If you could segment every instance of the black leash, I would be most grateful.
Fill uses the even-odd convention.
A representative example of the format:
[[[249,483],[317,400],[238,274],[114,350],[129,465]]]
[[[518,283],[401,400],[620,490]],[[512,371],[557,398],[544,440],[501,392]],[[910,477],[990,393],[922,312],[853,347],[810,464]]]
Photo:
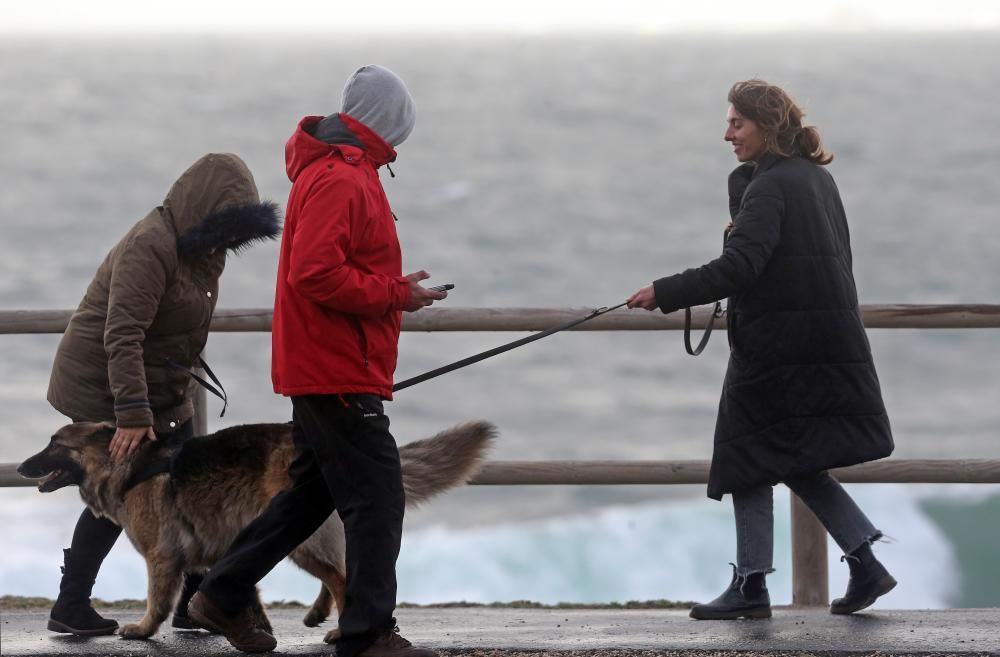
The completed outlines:
[[[609,312],[625,306],[628,302],[624,302],[615,306],[596,309],[587,315],[558,326],[550,328],[535,334],[506,344],[452,363],[398,383],[393,386],[393,391],[395,392],[494,356],[575,326]]]
[[[196,374],[191,370],[168,359],[166,362],[171,367],[184,371],[200,385],[223,401],[224,405],[219,417],[223,417],[228,405],[228,396],[219,380],[210,368],[205,360],[199,356],[196,364],[202,368],[215,385],[215,386]]]
[[[722,316],[723,312],[721,303],[717,301],[709,320],[702,338],[697,347],[692,349],[690,336],[692,319],[692,315],[691,308],[685,308],[685,315],[684,341],[686,350],[689,355],[696,356],[700,355],[707,344],[714,325],[715,319]]]

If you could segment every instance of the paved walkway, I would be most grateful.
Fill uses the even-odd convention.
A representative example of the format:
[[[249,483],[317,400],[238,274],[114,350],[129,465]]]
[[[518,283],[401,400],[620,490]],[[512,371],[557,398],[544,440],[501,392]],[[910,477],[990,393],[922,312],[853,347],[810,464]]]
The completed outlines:
[[[533,610],[474,608],[416,608],[397,611],[402,634],[416,643],[453,655],[465,654],[502,656],[517,653],[612,653],[617,656],[663,654],[711,655],[740,653],[806,655],[975,655],[1000,654],[1000,609],[913,611],[880,611],[844,617],[831,616],[825,609],[776,609],[773,619],[750,621],[693,621],[685,611],[649,610]],[[150,641],[126,641],[114,636],[87,639],[55,634],[45,630],[46,611],[3,611],[0,627],[0,654],[39,657],[75,655],[193,657],[213,655],[239,655],[223,638],[198,631],[176,631],[166,625]],[[321,642],[327,628],[305,628],[299,621],[305,611],[277,610],[270,613],[278,641],[277,655],[332,655],[332,649]],[[110,614],[121,622],[136,622],[142,614],[133,611]]]

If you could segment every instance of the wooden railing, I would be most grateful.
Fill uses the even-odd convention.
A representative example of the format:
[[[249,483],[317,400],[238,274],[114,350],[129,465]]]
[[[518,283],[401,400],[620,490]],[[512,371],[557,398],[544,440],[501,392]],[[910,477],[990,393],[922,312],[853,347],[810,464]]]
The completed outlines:
[[[478,485],[560,485],[703,484],[707,482],[709,461],[565,461],[537,462],[489,461],[470,483]],[[403,331],[540,331],[586,314],[589,309],[487,308],[430,308],[404,317]],[[848,483],[1000,483],[1000,460],[976,459],[957,460],[911,460],[891,459],[833,471],[839,480]],[[795,495],[791,496],[793,606],[828,605],[827,538],[825,528]],[[1000,305],[862,305],[863,322],[867,328],[944,329],[1000,328]],[[621,310],[608,313],[572,330],[682,330],[683,315]],[[64,331],[72,311],[0,311],[0,334],[60,333]],[[259,309],[217,309],[211,330],[219,332],[265,332],[271,329],[271,311]],[[35,485],[15,473],[16,464],[0,464],[0,487]],[[700,326],[708,320],[709,308],[696,309],[694,323]],[[204,429],[204,413],[200,411],[197,425]],[[203,394],[199,406],[204,408]]]
[[[592,308],[432,308],[404,315],[403,330],[416,332],[479,331],[533,331],[542,330],[588,313]],[[1000,305],[968,304],[935,305],[895,304],[895,305],[861,305],[863,322],[867,328],[930,329],[1000,328]],[[662,314],[657,312],[621,309],[611,312],[575,327],[574,331],[637,330],[677,330],[683,328],[683,313]],[[0,334],[23,334],[60,333],[65,330],[72,312],[68,310],[0,310]],[[272,312],[268,309],[217,309],[210,330],[217,332],[270,332]],[[694,324],[703,325],[709,316],[710,308],[699,308],[694,310]]]

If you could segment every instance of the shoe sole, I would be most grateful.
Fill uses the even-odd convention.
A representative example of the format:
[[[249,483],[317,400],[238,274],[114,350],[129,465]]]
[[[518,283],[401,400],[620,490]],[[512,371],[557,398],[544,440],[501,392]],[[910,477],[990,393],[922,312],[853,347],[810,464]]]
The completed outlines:
[[[210,632],[217,635],[219,633],[211,630],[200,625],[187,616],[181,616],[174,614],[171,622],[172,628],[183,630],[202,630]]]
[[[897,580],[889,574],[878,581],[878,587],[875,593],[866,599],[860,604],[848,607],[840,606],[835,607],[831,605],[830,613],[836,615],[847,615],[864,609],[870,606],[881,596],[892,590],[897,584]]]
[[[214,633],[220,634],[224,634],[221,628],[211,621],[210,619],[198,612],[196,608],[189,607],[188,612],[188,618],[196,627],[207,630]]]
[[[700,611],[696,613],[693,608],[689,615],[693,619],[700,620],[718,620],[759,619],[766,619],[772,617],[772,611],[770,607],[763,607],[744,610],[725,612],[710,612]]]
[[[189,618],[203,629],[207,630],[210,632],[224,636],[233,647],[242,652],[255,653],[272,652],[278,643],[272,638],[273,643],[270,647],[242,644],[235,642],[216,624],[207,617],[199,612],[196,607],[189,607],[188,612]]]
[[[118,627],[117,621],[113,626],[91,629],[81,629],[73,628],[63,623],[53,619],[49,619],[47,625],[47,629],[54,632],[73,634],[79,636],[98,636],[114,634]]]

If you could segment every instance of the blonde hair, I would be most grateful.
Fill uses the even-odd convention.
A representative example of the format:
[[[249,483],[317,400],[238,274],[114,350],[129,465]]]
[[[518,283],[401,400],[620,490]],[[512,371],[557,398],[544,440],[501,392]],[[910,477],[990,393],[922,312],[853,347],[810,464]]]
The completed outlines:
[[[728,100],[739,114],[756,124],[763,134],[766,151],[784,157],[801,156],[817,164],[826,165],[833,161],[833,154],[825,150],[818,130],[813,126],[802,126],[802,119],[806,114],[785,91],[760,79],[751,79],[734,83],[729,92]]]

